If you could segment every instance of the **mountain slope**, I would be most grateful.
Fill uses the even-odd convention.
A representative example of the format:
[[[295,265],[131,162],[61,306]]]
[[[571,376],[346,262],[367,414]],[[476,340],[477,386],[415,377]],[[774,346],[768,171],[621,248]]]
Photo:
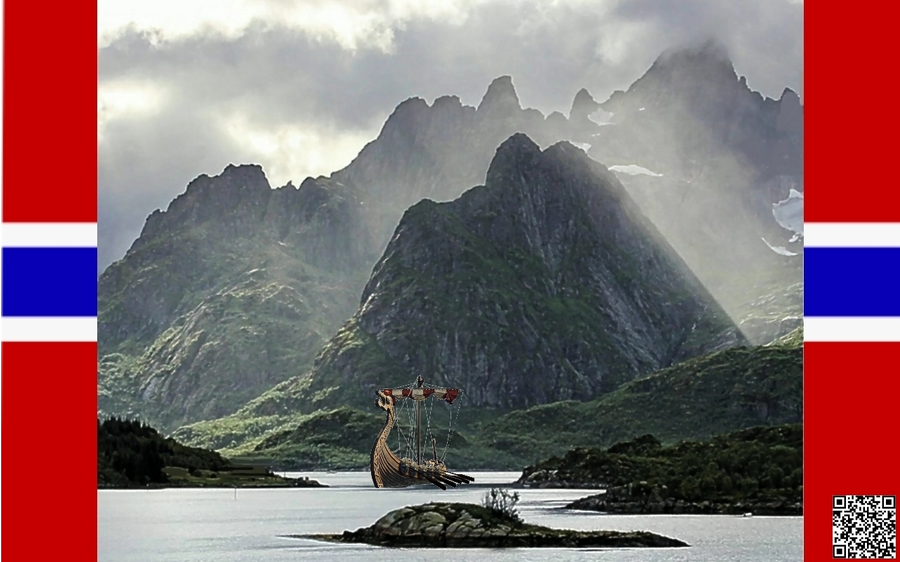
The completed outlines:
[[[589,402],[560,402],[509,413],[480,428],[493,449],[519,455],[533,454],[544,457],[561,454],[573,447],[604,446],[649,433],[666,443],[673,443],[683,439],[705,439],[717,434],[754,426],[802,422],[803,388],[802,328],[775,344],[766,346],[732,348],[695,358],[624,384],[613,392]]]
[[[564,131],[547,124],[544,115],[535,109],[523,109],[510,76],[500,76],[491,83],[477,108],[463,105],[457,96],[441,96],[429,106],[422,98],[411,98],[399,104],[386,121],[378,137],[364,147],[356,158],[345,168],[334,173],[332,179],[357,186],[366,193],[366,219],[378,242],[377,250],[382,252],[405,209],[425,198],[440,201],[454,200],[466,190],[482,181],[497,147],[513,133],[523,132],[545,145],[565,138]]]
[[[565,454],[570,448],[605,446],[649,433],[658,437],[664,443],[674,443],[686,439],[706,439],[716,435],[755,426],[802,422],[802,330],[798,329],[777,343],[768,346],[740,347],[701,356],[637,379],[591,401],[561,401],[504,414],[475,409],[465,405],[455,421],[446,461],[456,468],[518,469],[541,458]],[[279,465],[301,468],[337,467],[363,469],[374,438],[384,419],[371,407],[361,411],[345,407],[339,410],[320,412],[306,416],[290,415],[240,419],[240,415],[182,428],[176,435],[180,440],[207,447],[226,447],[227,453],[275,461]],[[443,447],[447,426],[441,415],[434,415],[430,425]]]
[[[749,303],[796,285],[802,290],[803,255],[788,257],[774,253],[764,240],[785,245],[792,234],[776,223],[772,206],[787,197],[791,189],[803,190],[803,109],[797,94],[786,88],[779,100],[766,98],[751,90],[744,77],[739,77],[724,47],[713,40],[664,51],[647,71],[625,91],[617,91],[598,107],[612,114],[608,124],[600,126],[582,117],[580,122],[591,156],[609,166],[641,166],[656,175],[619,172],[619,177],[636,202],[734,319],[748,322],[740,327],[752,340],[763,344],[779,334],[780,317],[763,325],[747,311]],[[786,300],[784,316],[799,316],[802,309]],[[593,107],[582,99],[582,106]]]
[[[509,76],[493,81],[478,107],[463,106],[455,95],[438,98],[431,105],[415,97],[400,104],[371,143],[343,171],[272,190],[258,166],[229,167],[218,177],[199,176],[165,211],[153,213],[129,253],[102,273],[100,285],[98,389],[101,413],[141,416],[165,430],[230,414],[242,407],[268,416],[297,406],[293,397],[327,390],[349,368],[403,373],[416,365],[442,369],[456,352],[456,341],[443,341],[434,360],[421,357],[416,333],[385,341],[372,340],[378,328],[351,320],[326,347],[317,370],[329,377],[292,379],[310,370],[315,356],[358,307],[360,294],[405,210],[424,198],[448,202],[483,180],[499,143],[522,131],[542,146],[567,138],[592,144],[589,153],[605,164],[659,165],[664,177],[618,175],[630,197],[753,342],[767,342],[798,325],[802,303],[802,256],[787,258],[770,251],[760,237],[778,240],[770,206],[797,185],[796,172],[796,139],[802,137],[802,108],[789,91],[777,103],[750,91],[715,47],[668,52],[631,88],[600,105],[585,89],[577,93],[569,117],[522,108]],[[582,298],[583,286],[555,294],[556,286],[574,277],[557,277],[556,255],[545,247],[506,249],[482,243],[490,237],[442,208],[423,203],[410,213],[410,222],[433,220],[460,235],[440,242],[448,251],[469,255],[465,265],[500,289],[471,298],[505,308],[483,312],[485,325],[475,327],[497,346],[477,353],[516,353],[523,345],[542,354],[531,366],[548,364],[565,342],[576,342],[582,332],[600,333],[613,317],[598,320],[593,308],[629,306],[627,297],[613,295],[598,305]],[[569,363],[557,375],[570,395],[609,390],[631,374],[665,364],[665,353],[631,349],[631,336],[575,345],[562,354]],[[585,356],[606,346],[610,371],[599,386],[585,383]],[[532,341],[509,336],[510,319],[540,324]],[[602,274],[624,278],[642,273],[642,266],[628,257]],[[421,286],[413,303],[434,312],[435,286]],[[756,164],[786,155],[791,164],[764,175]],[[447,324],[458,311],[449,304],[444,328],[428,337],[443,338],[460,330]],[[767,160],[742,149],[741,137],[767,147]],[[613,112],[613,124],[600,127],[592,120],[599,106]],[[644,329],[627,323],[615,328],[625,334]],[[517,285],[523,276],[543,280],[528,287]],[[263,400],[255,399],[278,383],[283,385]],[[706,103],[716,107],[707,120],[702,113]],[[536,397],[527,392],[521,404],[535,404]],[[511,365],[519,359],[501,357],[500,364]],[[685,147],[673,158],[671,147]],[[340,398],[323,401],[338,406]]]
[[[742,341],[733,325],[637,209],[612,174],[567,142],[542,150],[521,133],[508,139],[497,151],[484,183],[450,203],[421,202],[407,211],[363,293],[360,309],[322,350],[310,375],[280,386],[253,404],[258,415],[281,413],[284,409],[344,404],[368,404],[376,387],[404,384],[421,372],[433,383],[464,387],[471,405],[513,408],[609,392],[627,380],[698,354]]]
[[[305,181],[298,190],[290,185],[273,191],[258,166],[229,166],[219,177],[200,176],[164,211],[149,216],[141,236],[123,259],[111,265],[101,276],[98,291],[99,356],[98,388],[100,412],[138,414],[163,428],[173,428],[185,423],[229,414],[264,390],[308,368],[324,342],[352,312],[357,292],[364,279],[362,265],[372,259],[359,241],[367,237],[359,230],[358,199],[352,189],[323,178]]]
[[[100,360],[98,364],[99,413],[142,416],[163,429],[226,415],[281,381],[309,370],[314,356],[355,309],[367,278],[404,210],[425,196],[452,199],[482,179],[497,145],[516,130],[528,130],[541,137],[545,118],[536,110],[522,109],[510,77],[500,77],[491,84],[478,108],[462,106],[456,96],[444,96],[430,106],[417,97],[400,104],[387,121],[379,137],[367,145],[348,167],[327,178],[307,179],[300,185],[272,189],[259,166],[228,166],[219,177],[199,176],[165,210],[151,213],[139,238],[125,256],[102,273],[98,286]]]

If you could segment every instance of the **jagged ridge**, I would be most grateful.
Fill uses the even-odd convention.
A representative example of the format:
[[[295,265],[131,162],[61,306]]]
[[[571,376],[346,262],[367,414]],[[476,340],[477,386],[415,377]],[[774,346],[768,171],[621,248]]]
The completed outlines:
[[[299,379],[258,404],[259,412],[274,413],[278,408],[345,403],[367,404],[376,387],[403,384],[422,372],[431,382],[465,387],[469,403],[486,406],[519,407],[571,398],[585,398],[610,390],[628,379],[711,349],[742,341],[732,324],[630,200],[614,176],[566,142],[543,151],[524,135],[516,134],[498,149],[483,186],[473,188],[451,203],[422,202],[408,209],[363,293],[361,308],[322,351],[310,376]]]

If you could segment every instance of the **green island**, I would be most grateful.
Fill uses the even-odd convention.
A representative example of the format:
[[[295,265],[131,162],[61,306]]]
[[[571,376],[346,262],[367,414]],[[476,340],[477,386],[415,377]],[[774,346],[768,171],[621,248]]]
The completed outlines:
[[[332,535],[288,535],[292,537],[342,543],[361,543],[388,547],[483,548],[524,547],[598,547],[621,548],[648,547],[685,547],[689,545],[680,540],[644,531],[579,531],[551,528],[523,523],[515,512],[472,504],[456,503],[432,503],[402,508],[389,512],[369,527]]]
[[[265,466],[236,464],[215,451],[186,446],[171,438],[164,438],[157,430],[142,422],[112,417],[102,420],[98,419],[98,488],[237,487],[323,487],[322,483],[306,478],[286,478],[273,473]]]
[[[718,436],[702,441],[684,441],[676,445],[664,446],[653,435],[646,435],[606,448],[575,448],[562,457],[553,457],[525,469],[518,483],[527,487],[583,487],[606,488],[605,492],[572,502],[565,508],[617,513],[696,513],[719,514],[802,515],[803,477],[802,424],[785,424],[776,426],[751,428]]]

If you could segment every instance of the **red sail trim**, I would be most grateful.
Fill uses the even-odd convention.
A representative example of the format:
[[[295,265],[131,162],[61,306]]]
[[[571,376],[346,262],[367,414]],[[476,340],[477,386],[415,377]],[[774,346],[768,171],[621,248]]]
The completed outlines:
[[[381,389],[384,394],[391,397],[395,404],[398,398],[415,398],[414,390],[421,390],[421,399],[427,398],[437,393],[437,397],[448,402],[451,406],[456,398],[458,398],[460,390],[456,389],[432,388],[419,388],[415,389],[406,388],[402,389]]]

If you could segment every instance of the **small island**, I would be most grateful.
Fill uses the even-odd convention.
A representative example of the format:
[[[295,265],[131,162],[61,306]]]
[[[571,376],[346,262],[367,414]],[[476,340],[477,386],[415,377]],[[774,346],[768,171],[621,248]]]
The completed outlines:
[[[389,512],[371,526],[337,535],[290,535],[291,538],[301,538],[343,543],[360,543],[390,547],[483,548],[523,547],[597,547],[620,548],[649,547],[685,547],[689,545],[680,540],[644,531],[580,531],[551,528],[524,523],[516,514],[473,504],[455,503],[431,503],[423,505],[405,507]]]

